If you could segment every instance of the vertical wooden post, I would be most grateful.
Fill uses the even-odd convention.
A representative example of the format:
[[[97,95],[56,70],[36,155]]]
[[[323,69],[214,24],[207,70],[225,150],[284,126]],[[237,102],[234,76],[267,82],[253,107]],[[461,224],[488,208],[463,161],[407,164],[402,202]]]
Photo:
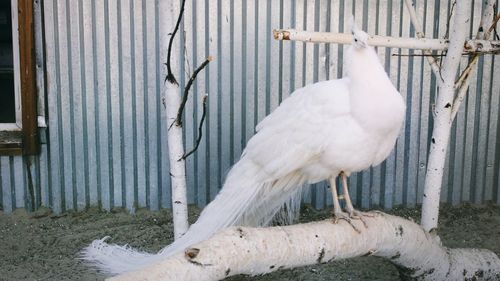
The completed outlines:
[[[33,13],[33,0],[18,0],[19,47],[20,57],[20,81],[22,116],[23,146],[23,154],[28,155],[37,154],[39,151],[39,146],[37,122],[36,84],[35,67],[35,45]]]

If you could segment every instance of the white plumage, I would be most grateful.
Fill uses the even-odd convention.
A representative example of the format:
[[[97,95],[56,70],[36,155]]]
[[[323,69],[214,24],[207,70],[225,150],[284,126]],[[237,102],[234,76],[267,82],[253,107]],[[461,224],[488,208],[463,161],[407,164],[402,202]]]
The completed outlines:
[[[341,212],[336,197],[336,188],[332,185],[335,207],[335,216],[347,219],[356,217],[348,196],[345,176],[381,163],[389,154],[394,145],[404,119],[405,107],[402,97],[392,84],[380,63],[374,49],[367,45],[367,34],[353,27],[354,40],[346,55],[347,74],[344,78],[316,83],[297,90],[257,126],[257,133],[249,141],[240,159],[231,169],[219,194],[202,212],[197,222],[193,224],[185,235],[156,254],[141,253],[124,246],[110,245],[101,240],[96,240],[83,251],[83,258],[97,264],[101,269],[114,274],[135,270],[163,259],[209,237],[219,230],[232,225],[265,226],[271,222],[286,204],[286,211],[281,219],[290,222],[298,208],[303,184],[328,180],[334,186],[336,176],[342,174],[348,214]]]

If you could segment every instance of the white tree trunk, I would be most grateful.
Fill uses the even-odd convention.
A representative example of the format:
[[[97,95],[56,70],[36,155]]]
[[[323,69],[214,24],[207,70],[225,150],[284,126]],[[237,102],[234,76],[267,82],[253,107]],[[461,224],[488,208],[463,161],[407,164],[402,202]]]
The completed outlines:
[[[450,43],[441,74],[444,81],[439,85],[439,91],[436,99],[434,124],[433,129],[425,182],[421,222],[424,229],[428,231],[437,227],[442,180],[452,121],[451,114],[455,91],[454,85],[465,40],[467,35],[470,22],[470,9],[471,5],[470,1],[457,1],[454,13],[454,20],[450,30]]]
[[[500,275],[500,261],[494,253],[488,250],[466,249],[450,249],[442,247],[439,238],[428,233],[415,223],[395,216],[381,214],[373,217],[366,217],[367,229],[358,221],[353,222],[362,232],[358,234],[345,220],[335,224],[331,220],[281,227],[259,228],[233,227],[222,231],[205,241],[195,245],[186,251],[142,270],[129,273],[109,279],[114,281],[139,280],[219,280],[233,275],[242,274],[256,275],[268,273],[283,268],[290,268],[361,256],[372,255],[386,258],[399,267],[400,275],[408,280],[463,280],[467,278],[478,278],[473,280],[497,280]]]
[[[178,126],[174,124],[179,107],[181,103],[181,94],[178,85],[166,81],[164,89],[164,103],[166,110],[167,141],[168,141],[170,173],[171,181],[172,203],[174,230],[174,236],[176,240],[183,235],[189,227],[188,222],[187,195],[186,186],[185,160],[181,159],[184,154],[183,140],[182,135],[182,126]],[[170,15],[166,20],[170,21],[168,25],[162,25],[170,28],[174,26],[180,9],[179,1],[174,1],[171,3],[168,1],[160,1],[160,10],[169,11]],[[173,70],[178,69],[179,63],[179,40],[175,40],[172,47],[171,66]],[[163,46],[168,46],[169,36],[163,35]]]
[[[182,157],[184,153],[182,134],[182,127],[175,125],[169,126],[175,121],[177,112],[181,102],[181,99],[179,87],[166,81],[165,100],[168,131],[168,140],[169,156],[172,198],[172,203],[174,230],[174,238],[178,239],[188,230],[188,219],[187,196],[186,187],[185,161]]]

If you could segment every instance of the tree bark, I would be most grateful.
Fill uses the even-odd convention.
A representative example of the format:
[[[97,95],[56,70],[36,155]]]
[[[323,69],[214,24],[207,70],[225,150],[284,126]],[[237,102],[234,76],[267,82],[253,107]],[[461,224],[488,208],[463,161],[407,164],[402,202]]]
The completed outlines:
[[[188,221],[187,195],[186,186],[185,161],[183,158],[184,151],[181,125],[177,126],[175,122],[178,110],[181,104],[181,93],[178,85],[167,80],[164,89],[164,103],[166,111],[166,116],[167,136],[171,183],[172,197],[172,203],[174,230],[174,235],[175,239],[181,237],[187,230],[189,226]],[[179,1],[175,1],[171,4],[168,4],[167,1],[160,1],[161,9],[169,11],[171,16],[169,18],[170,24],[164,26],[174,26],[180,10]],[[179,43],[177,39],[173,44],[172,49],[172,56],[170,62],[172,69],[178,68],[179,64]],[[164,46],[168,46],[169,40],[169,36],[163,36]]]
[[[189,226],[188,221],[187,195],[186,188],[185,159],[183,159],[184,153],[182,134],[182,127],[175,124],[176,116],[181,100],[179,87],[166,81],[165,99],[168,131],[167,136],[169,155],[170,170],[172,197],[172,203],[174,230],[174,235],[175,239],[180,238],[187,230]]]
[[[443,81],[439,85],[439,91],[436,99],[435,114],[432,136],[424,188],[424,195],[422,207],[422,226],[427,232],[437,227],[439,210],[440,194],[447,150],[450,136],[452,121],[451,115],[455,92],[455,79],[463,49],[464,42],[468,32],[468,27],[470,22],[469,13],[471,5],[470,1],[457,1],[455,10],[454,21],[450,31],[450,43],[441,73]]]
[[[431,235],[415,223],[398,217],[381,213],[372,217],[364,218],[367,225],[366,229],[359,220],[353,222],[362,233],[358,233],[346,221],[340,221],[336,224],[331,220],[281,227],[260,228],[234,227],[221,231],[209,239],[193,246],[182,253],[139,271],[129,273],[108,279],[113,281],[140,280],[220,280],[230,276],[241,274],[256,275],[268,273],[280,269],[309,265],[362,256],[372,255],[386,258],[397,266],[403,280],[498,280],[500,276],[500,261],[496,254],[488,250],[468,249],[450,249],[442,246],[439,237]]]
[[[447,39],[413,38],[406,38],[375,35],[369,35],[368,44],[372,46],[413,49],[418,50],[431,50],[446,51],[450,45]],[[350,44],[352,41],[352,35],[345,33],[316,32],[306,31],[302,31],[291,29],[273,29],[273,35],[276,40],[295,41],[299,41],[309,43],[323,43]],[[496,40],[486,40],[472,39],[467,41],[462,50],[464,54],[473,53],[496,53],[500,52],[500,41]]]

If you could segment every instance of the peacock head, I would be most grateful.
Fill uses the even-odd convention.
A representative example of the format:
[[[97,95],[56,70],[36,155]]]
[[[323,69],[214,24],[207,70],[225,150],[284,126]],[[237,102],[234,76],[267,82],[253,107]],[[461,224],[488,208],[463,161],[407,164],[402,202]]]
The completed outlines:
[[[363,31],[364,30],[359,29],[354,20],[354,16],[351,16],[350,20],[351,32],[353,36],[352,46],[353,46],[357,49],[365,48],[369,45],[367,43],[369,35]]]

